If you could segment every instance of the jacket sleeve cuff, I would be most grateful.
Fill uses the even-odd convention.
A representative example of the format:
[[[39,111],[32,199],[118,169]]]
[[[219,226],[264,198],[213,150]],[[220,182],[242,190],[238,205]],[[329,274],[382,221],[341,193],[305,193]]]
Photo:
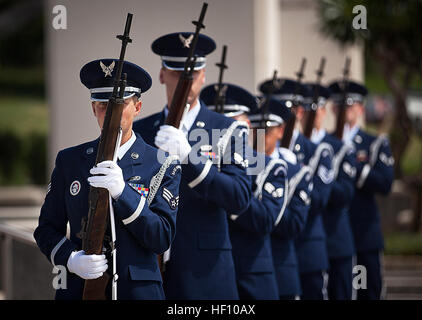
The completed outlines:
[[[115,210],[115,214],[120,218],[125,225],[129,224],[139,217],[141,213],[145,206],[148,206],[146,197],[141,196],[126,183],[124,189],[122,193],[116,201],[113,201],[113,205]]]
[[[55,266],[57,266],[61,265],[67,268],[67,262],[71,253],[76,250],[77,250],[77,246],[64,236],[57,244],[53,249],[51,253],[50,258],[51,263]]]
[[[188,183],[189,188],[194,188],[204,182],[207,178],[211,176],[212,167],[213,163],[211,160],[204,158],[206,157],[201,157],[202,162],[201,160],[198,164],[194,164],[190,162],[184,166],[183,171]]]

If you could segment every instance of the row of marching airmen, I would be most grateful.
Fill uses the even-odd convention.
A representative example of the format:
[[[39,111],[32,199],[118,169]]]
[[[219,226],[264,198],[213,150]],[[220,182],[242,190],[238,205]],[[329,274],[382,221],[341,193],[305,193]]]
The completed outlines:
[[[389,194],[393,178],[393,160],[387,138],[371,136],[359,127],[360,117],[364,114],[365,86],[351,81],[337,81],[328,86],[275,77],[261,84],[259,97],[234,84],[218,83],[204,87],[206,56],[215,50],[216,44],[210,37],[201,34],[196,44],[193,82],[188,98],[189,109],[179,128],[164,124],[188,53],[192,32],[166,34],[152,42],[152,51],[161,57],[159,80],[165,87],[167,104],[160,112],[136,121],[141,109],[141,95],[151,87],[151,78],[145,70],[126,60],[122,69],[127,75],[127,85],[124,93],[125,105],[122,117],[122,139],[115,161],[105,161],[94,166],[99,139],[66,149],[59,152],[34,236],[41,250],[54,266],[63,265],[67,273],[67,286],[56,290],[56,299],[81,299],[85,280],[97,279],[107,272],[112,276],[108,287],[108,299],[345,299],[380,299],[383,293],[382,268],[383,241],[375,194]],[[90,186],[109,190],[114,214],[116,242],[101,255],[89,255],[83,251],[80,237],[81,221],[88,212],[88,195]],[[90,90],[92,110],[101,129],[113,85],[114,67],[118,59],[99,59],[86,64],[80,71],[81,82]],[[335,114],[344,116],[344,127],[340,136],[326,132],[323,125],[328,100],[333,101]],[[367,284],[356,290],[353,285],[353,268],[356,264],[366,268]],[[303,133],[312,112],[314,117],[311,131]],[[157,258],[161,253],[164,261],[161,275]],[[117,261],[110,257],[110,250],[117,252]],[[69,222],[70,234],[66,237],[66,226]],[[164,151],[164,159],[159,159],[160,150]]]

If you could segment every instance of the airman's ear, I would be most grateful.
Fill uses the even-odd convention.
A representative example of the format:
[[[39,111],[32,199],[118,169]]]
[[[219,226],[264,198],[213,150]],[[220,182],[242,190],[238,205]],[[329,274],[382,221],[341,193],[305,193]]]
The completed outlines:
[[[205,69],[200,70],[202,71],[202,81],[201,85],[204,85],[206,81],[205,70]]]
[[[94,116],[96,116],[95,101],[92,101],[91,103],[92,109]]]
[[[164,73],[165,71],[163,66],[160,70],[159,77],[160,84],[164,84]]]
[[[277,127],[277,139],[280,140],[283,136],[284,131],[284,127],[280,125],[280,126]]]
[[[135,103],[135,116],[136,116],[140,113],[142,106],[142,102],[141,100],[137,100]]]

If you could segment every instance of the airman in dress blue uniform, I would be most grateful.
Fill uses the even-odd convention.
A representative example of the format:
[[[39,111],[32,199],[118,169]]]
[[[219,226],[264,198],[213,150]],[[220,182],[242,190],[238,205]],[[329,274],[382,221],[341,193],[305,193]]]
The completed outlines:
[[[304,135],[299,132],[299,129],[295,129],[290,144],[289,149],[295,153],[298,161],[310,167],[313,184],[313,189],[311,195],[311,204],[305,228],[295,243],[298,258],[302,292],[301,298],[305,300],[314,299],[327,299],[328,271],[328,256],[326,246],[326,237],[322,217],[323,210],[327,204],[333,180],[332,160],[333,156],[333,151],[331,146],[326,143],[321,143],[317,145],[308,140]],[[304,110],[304,96],[309,96],[308,89],[303,85],[299,84],[295,81],[290,79],[278,79],[279,83],[279,87],[274,93],[277,98],[287,100],[289,105],[299,121],[303,120]],[[266,81],[260,87],[261,92],[267,93],[271,81]]]
[[[56,290],[56,299],[81,299],[85,280],[99,278],[105,271],[113,274],[113,288],[117,288],[117,296],[113,294],[113,299],[165,299],[161,276],[157,261],[157,255],[167,250],[175,236],[175,228],[179,194],[180,166],[177,158],[172,156],[166,157],[164,163],[160,163],[157,158],[158,150],[146,144],[141,137],[132,131],[133,118],[140,112],[141,106],[140,96],[151,87],[151,79],[148,73],[135,64],[125,61],[123,65],[123,72],[127,74],[127,86],[123,96],[125,104],[121,122],[122,132],[121,144],[117,151],[117,161],[106,161],[95,164],[99,139],[60,151],[57,156],[51,179],[34,236],[39,247],[53,265],[66,267],[67,276],[67,288]],[[81,222],[83,217],[87,217],[89,203],[88,198],[90,186],[108,189],[112,200],[111,223],[115,229],[113,269],[105,255],[87,255],[81,249],[81,240],[77,235],[82,229]],[[80,71],[81,82],[91,91],[92,108],[100,128],[103,124],[108,100],[112,94],[114,74],[118,60],[110,59],[102,59],[87,63]],[[70,226],[70,237],[66,237],[67,222]],[[107,290],[108,298],[112,296],[110,283]]]
[[[230,214],[229,225],[229,231],[233,249],[232,250],[235,265],[237,285],[240,299],[247,300],[255,299],[262,300],[278,300],[279,296],[275,274],[271,246],[270,232],[281,222],[286,207],[287,165],[285,161],[280,159],[272,159],[264,154],[258,154],[255,149],[253,158],[248,157],[249,169],[256,168],[255,172],[248,173],[251,180],[253,196],[247,210],[240,214],[236,212]],[[225,103],[222,111],[224,115],[237,120],[249,122],[247,114],[256,112],[258,107],[257,98],[241,87],[232,84],[224,83],[222,89],[225,93]],[[218,87],[215,83],[204,88],[201,92],[200,98],[211,110],[215,110],[215,101]],[[265,164],[262,169],[258,168],[259,160],[251,161],[260,156],[265,158]]]
[[[304,229],[310,205],[310,195],[313,185],[309,167],[298,162],[296,156],[293,152],[286,148],[278,147],[278,143],[284,134],[285,125],[292,115],[290,109],[290,100],[281,100],[272,98],[270,102],[267,110],[260,110],[250,116],[252,127],[265,128],[265,151],[272,159],[286,161],[288,169],[287,172],[288,183],[286,188],[286,208],[282,218],[278,224],[273,230],[271,236],[271,244],[278,289],[279,299],[284,300],[293,300],[298,298],[301,293],[301,288],[298,264],[294,242]]]
[[[163,125],[168,112],[167,108],[171,103],[178,80],[188,53],[192,33],[182,32],[165,35],[154,41],[152,45],[153,52],[161,56],[162,66],[160,73],[160,82],[166,86],[168,104],[163,111],[138,121],[134,125],[134,130],[140,133],[149,144],[156,145],[162,149],[179,155],[182,162],[182,175],[180,187],[180,207],[177,219],[177,233],[169,253],[165,257],[164,287],[167,299],[238,299],[234,264],[232,254],[232,247],[228,230],[228,214],[233,213],[240,213],[248,207],[251,199],[251,185],[246,173],[247,162],[245,158],[245,148],[247,141],[248,127],[246,123],[234,120],[209,110],[199,99],[200,90],[205,81],[205,69],[206,55],[215,50],[215,41],[200,33],[194,54],[197,55],[193,84],[188,97],[190,109],[181,123],[181,129]],[[182,146],[176,150],[171,150],[174,145]]]
[[[365,267],[367,272],[367,289],[360,289],[356,291],[357,299],[383,299],[382,260],[384,246],[380,220],[380,215],[375,198],[376,194],[386,195],[390,192],[394,176],[393,166],[394,162],[391,152],[388,139],[385,135],[373,136],[360,129],[358,121],[364,113],[364,99],[368,92],[364,86],[358,83],[350,81],[347,88],[346,105],[346,123],[342,138],[346,143],[353,144],[356,150],[356,164],[357,168],[355,190],[354,196],[350,208],[350,215],[356,250],[356,264]],[[342,93],[340,82],[334,82],[329,87],[332,93],[331,97],[338,105],[342,100]]]
[[[330,92],[327,87],[315,84],[308,84],[312,96],[307,99],[313,99],[316,89],[318,93],[318,99],[314,127],[311,138],[311,141],[317,144],[324,142],[330,144],[334,151],[333,165],[334,175],[334,181],[328,203],[323,212],[323,220],[327,238],[327,247],[330,267],[328,273],[329,277],[328,282],[328,296],[330,300],[351,300],[352,296],[352,279],[353,257],[355,253],[353,236],[350,224],[349,209],[354,192],[354,187],[356,175],[356,154],[353,146],[344,143],[332,134],[328,134],[322,126],[326,111],[325,105],[330,96]],[[306,105],[311,105],[311,101]]]

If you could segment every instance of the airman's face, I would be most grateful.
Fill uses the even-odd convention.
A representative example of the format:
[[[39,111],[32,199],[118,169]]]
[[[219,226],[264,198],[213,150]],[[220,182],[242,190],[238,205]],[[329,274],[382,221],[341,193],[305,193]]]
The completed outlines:
[[[295,110],[296,118],[299,122],[302,128],[303,127],[304,127],[306,120],[305,112],[305,108],[301,105],[300,105],[295,108],[292,108],[292,110]]]
[[[318,130],[321,128],[326,114],[326,108],[324,107],[319,107],[316,112],[315,120],[314,121],[314,127]]]
[[[267,128],[265,134],[265,153],[268,157],[269,156],[273,153],[277,145],[277,143],[283,136],[284,130],[284,126],[279,126],[275,127]]]
[[[124,106],[122,114],[121,125],[123,133],[124,134],[132,130],[132,126],[134,118],[140,113],[142,102],[134,98],[129,98],[124,100],[125,105]],[[98,124],[101,129],[103,125],[108,103],[106,102],[92,101],[92,108],[94,115],[97,119]]]
[[[160,77],[160,83],[165,85],[166,87],[168,106],[170,106],[173,98],[174,93],[176,89],[180,75],[183,71],[170,70],[162,67],[160,71],[159,79]],[[198,98],[200,93],[201,89],[205,82],[205,69],[193,71],[193,81],[191,89],[188,96],[188,103],[192,105]]]
[[[346,121],[351,127],[355,125],[358,121],[361,116],[363,115],[364,111],[364,106],[360,103],[354,103],[353,105],[346,108]]]

